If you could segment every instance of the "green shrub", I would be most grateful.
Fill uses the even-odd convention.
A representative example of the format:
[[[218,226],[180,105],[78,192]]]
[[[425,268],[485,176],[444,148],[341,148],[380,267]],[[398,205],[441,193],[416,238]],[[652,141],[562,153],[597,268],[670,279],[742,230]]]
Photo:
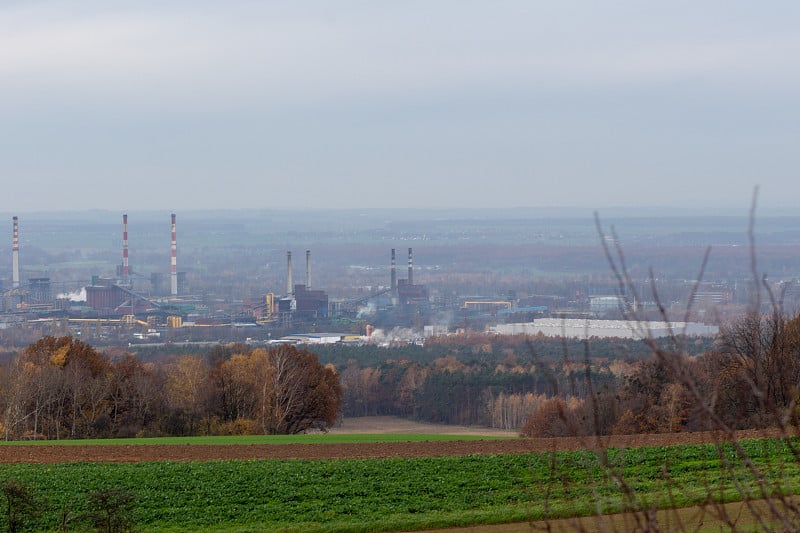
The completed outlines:
[[[33,521],[39,514],[40,507],[32,490],[28,485],[15,479],[8,479],[2,483],[2,489],[6,502],[6,523],[8,530],[13,533],[21,530],[27,521]]]

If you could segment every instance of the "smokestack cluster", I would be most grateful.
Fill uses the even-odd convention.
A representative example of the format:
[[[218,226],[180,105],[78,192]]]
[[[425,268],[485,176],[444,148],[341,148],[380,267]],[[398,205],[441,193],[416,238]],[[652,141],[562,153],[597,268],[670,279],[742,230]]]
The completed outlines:
[[[397,287],[396,266],[396,261],[395,250],[393,247],[391,250],[391,281],[390,286],[392,291],[396,291]]]
[[[287,296],[291,296],[293,293],[292,268],[292,256],[291,251],[287,251]]]
[[[19,239],[18,216],[13,216],[13,233],[12,256],[12,288],[18,289],[20,285],[19,260]]]
[[[407,282],[409,286],[413,285],[413,267],[412,248],[408,248],[408,282]]]
[[[129,274],[128,251],[128,221],[127,214],[123,214],[123,247],[122,272],[123,278],[127,281]]]
[[[310,254],[311,254],[310,250],[306,250],[306,289],[310,291],[311,285],[311,271]]]
[[[176,215],[172,213],[171,218],[171,278],[170,282],[171,286],[171,296],[178,296],[177,265],[177,249],[176,226]]]

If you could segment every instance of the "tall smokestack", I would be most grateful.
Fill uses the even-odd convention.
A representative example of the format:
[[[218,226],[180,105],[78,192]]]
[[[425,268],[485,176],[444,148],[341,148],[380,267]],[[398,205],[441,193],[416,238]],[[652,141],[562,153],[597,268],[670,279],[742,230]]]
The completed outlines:
[[[123,214],[123,252],[122,273],[124,280],[128,281],[127,280],[129,276],[129,270],[128,247],[128,218],[127,214]]]
[[[306,250],[306,288],[310,290],[311,284],[311,269],[310,254],[311,254],[310,250]]]
[[[176,226],[176,215],[172,213],[171,218],[171,294],[173,296],[178,296],[177,263],[177,249]]]
[[[413,267],[412,248],[408,248],[408,286],[413,285]]]
[[[17,289],[20,285],[19,260],[19,239],[18,216],[13,216],[13,235],[12,258],[12,288]]]
[[[392,291],[395,291],[397,289],[396,266],[396,257],[394,247],[391,250],[391,279],[390,286]]]
[[[292,256],[291,251],[287,251],[287,296],[291,296],[293,293],[292,268]]]

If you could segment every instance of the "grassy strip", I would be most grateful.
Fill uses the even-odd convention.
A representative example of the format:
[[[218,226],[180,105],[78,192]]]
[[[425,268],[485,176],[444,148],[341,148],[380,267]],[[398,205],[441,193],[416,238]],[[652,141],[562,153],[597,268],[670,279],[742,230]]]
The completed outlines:
[[[511,439],[519,437],[463,435],[425,434],[302,434],[298,435],[261,435],[227,436],[171,437],[146,438],[105,439],[30,441],[0,441],[0,446],[31,445],[62,445],[66,446],[77,445],[169,445],[173,444],[206,445],[296,444],[326,444],[410,442],[447,441]]]
[[[92,491],[123,486],[137,494],[136,519],[142,531],[388,531],[566,517],[635,510],[649,505],[682,507],[702,503],[709,494],[722,501],[734,501],[741,497],[733,485],[734,479],[752,489],[755,482],[728,445],[719,453],[714,444],[610,450],[611,468],[603,467],[595,454],[589,451],[542,454],[365,460],[279,460],[114,464],[79,463],[50,465],[16,464],[0,466],[0,479],[16,478],[29,485],[49,502],[36,527],[55,530],[60,508],[80,508],[81,497]],[[767,477],[771,491],[796,492],[800,487],[800,468],[796,459],[780,440],[745,441],[744,446]],[[727,460],[738,465],[732,472],[720,466]],[[617,472],[630,488],[627,492],[620,489]]]

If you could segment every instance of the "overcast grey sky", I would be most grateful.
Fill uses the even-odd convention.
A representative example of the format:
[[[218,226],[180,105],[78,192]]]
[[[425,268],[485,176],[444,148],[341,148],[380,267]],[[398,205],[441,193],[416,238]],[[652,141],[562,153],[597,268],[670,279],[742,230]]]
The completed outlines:
[[[2,2],[0,9],[0,169],[3,212],[51,210],[317,207],[690,206],[748,206],[753,186],[760,185],[761,206],[798,208],[800,193],[800,1],[543,1],[525,0],[323,1],[28,1]]]

